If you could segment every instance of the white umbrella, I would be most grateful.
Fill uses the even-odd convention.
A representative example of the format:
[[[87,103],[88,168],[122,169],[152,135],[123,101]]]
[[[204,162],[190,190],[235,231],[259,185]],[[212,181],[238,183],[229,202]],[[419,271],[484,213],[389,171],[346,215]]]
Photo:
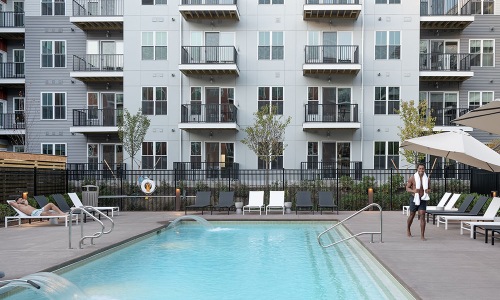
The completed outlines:
[[[493,101],[489,103],[471,111],[452,121],[458,124],[468,126],[496,134],[500,134],[500,101]]]
[[[448,158],[472,166],[494,172],[500,172],[500,155],[467,133],[460,131],[452,131],[450,132],[440,133],[432,135],[409,139],[405,141],[401,144],[400,148],[421,153]]]

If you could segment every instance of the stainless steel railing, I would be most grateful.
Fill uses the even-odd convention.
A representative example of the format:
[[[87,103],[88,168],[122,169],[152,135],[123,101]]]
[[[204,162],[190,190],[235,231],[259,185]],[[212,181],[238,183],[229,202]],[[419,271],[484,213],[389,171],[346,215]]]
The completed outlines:
[[[85,239],[90,239],[92,245],[94,245],[94,239],[100,237],[105,234],[109,234],[113,230],[114,226],[114,222],[111,218],[92,206],[83,206],[81,207],[75,207],[71,208],[70,214],[69,233],[69,249],[72,249],[72,220],[75,213],[79,214],[80,219],[81,233],[81,237],[79,241],[79,247],[81,250]],[[84,224],[84,220],[82,219],[84,215],[88,216],[99,223],[101,227],[101,230],[96,232],[91,235],[84,236],[83,231]],[[101,220],[95,217],[92,213],[96,213],[101,216],[105,217],[107,219],[111,222],[111,228],[106,232],[104,224]]]

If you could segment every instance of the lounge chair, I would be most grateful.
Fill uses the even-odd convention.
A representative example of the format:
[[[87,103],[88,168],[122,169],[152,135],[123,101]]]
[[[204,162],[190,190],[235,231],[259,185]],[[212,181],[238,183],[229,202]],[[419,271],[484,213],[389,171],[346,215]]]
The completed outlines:
[[[448,211],[444,211],[435,213],[433,216],[433,224],[435,224],[435,218],[439,216],[439,215],[452,216],[479,216],[479,214],[482,208],[485,204],[488,199],[488,197],[484,196],[480,196],[476,201],[474,205],[470,211],[468,212]]]
[[[266,215],[267,215],[269,211],[274,210],[278,210],[276,209],[282,210],[282,213],[284,216],[285,210],[284,202],[285,198],[285,192],[283,191],[270,191],[270,194],[269,203],[266,207]]]
[[[428,223],[429,221],[430,215],[433,215],[433,224],[435,224],[435,216],[440,214],[457,213],[465,213],[467,209],[470,205],[474,199],[476,197],[475,196],[471,194],[466,196],[464,200],[458,209],[453,209],[453,204],[450,210],[447,209],[448,205],[443,209],[441,210],[426,210],[427,220]]]
[[[334,201],[333,192],[327,191],[320,191],[319,194],[319,198],[317,210],[321,212],[321,215],[324,209],[331,209],[332,212],[334,212],[334,208],[338,207],[334,203]]]
[[[15,210],[16,214],[15,216],[6,216],[5,219],[5,228],[7,228],[8,224],[9,221],[18,219],[18,225],[21,225],[21,220],[24,219],[32,220],[33,219],[45,219],[49,220],[61,218],[65,220],[65,226],[68,226],[68,220],[69,216],[68,215],[58,216],[33,216],[27,215],[16,208],[14,206],[10,205],[11,202],[15,202],[15,200],[7,200],[7,203]]]
[[[66,200],[62,194],[51,194],[52,197],[61,211],[68,213],[72,210],[71,209]]]
[[[42,208],[49,203],[48,199],[43,195],[36,195],[38,196],[34,196],[35,201],[37,202],[40,208]]]
[[[205,210],[209,211],[207,210],[211,209],[211,205],[212,206],[210,201],[211,193],[210,191],[198,191],[196,195],[195,202],[193,205],[186,205],[185,208],[185,214],[187,214],[187,210],[194,210],[198,211],[201,210],[203,216]]]
[[[211,211],[211,215],[214,209],[218,209],[220,211],[226,209],[227,209],[229,216],[230,209],[235,208],[234,199],[234,191],[226,191],[224,192],[220,192],[219,195],[219,200],[218,204],[213,206]]]
[[[500,197],[494,197],[490,203],[483,216],[452,216],[440,215],[438,218],[438,228],[440,223],[445,224],[445,230],[447,230],[449,221],[494,221],[495,217],[498,212],[500,208]]]
[[[452,194],[453,193],[447,192],[446,192],[436,206],[427,206],[427,210],[437,210],[439,206],[444,208],[444,207]],[[404,207],[403,205],[403,214],[405,214],[409,216],[409,210],[410,206],[409,205],[405,205]]]
[[[460,234],[462,235],[464,234],[464,230],[466,230],[470,231],[470,237],[475,239],[476,232],[477,232],[476,228],[480,228],[484,229],[484,226],[498,226],[500,229],[500,222],[488,222],[468,221],[461,221],[461,227]],[[487,244],[487,239],[486,242]]]
[[[92,208],[102,212],[103,211],[105,211],[107,215],[109,215],[108,212],[111,212],[111,217],[114,217],[114,213],[115,211],[118,215],[119,213],[119,207],[102,207],[98,206]],[[68,193],[68,195],[73,203],[74,207],[80,207],[84,206],[80,199],[76,193]]]
[[[243,216],[245,213],[245,211],[249,212],[257,210],[259,210],[259,214],[261,215],[261,213],[264,208],[264,191],[250,191],[249,194],[249,204],[244,206],[243,207]]]
[[[312,211],[313,215],[314,213],[314,208],[313,206],[311,192],[309,191],[298,191],[296,194],[296,204],[295,202],[296,213],[297,215],[299,210],[307,210]]]

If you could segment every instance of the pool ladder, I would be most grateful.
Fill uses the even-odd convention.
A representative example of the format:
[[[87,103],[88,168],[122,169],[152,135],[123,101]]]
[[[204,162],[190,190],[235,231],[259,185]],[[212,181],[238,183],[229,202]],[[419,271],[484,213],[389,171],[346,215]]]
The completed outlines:
[[[373,243],[373,235],[376,234],[380,234],[380,241],[382,244],[382,208],[379,204],[375,203],[371,203],[362,209],[353,214],[332,226],[319,234],[317,238],[319,245],[324,248],[327,248],[337,244],[348,240],[355,237],[366,234],[371,234],[371,243]],[[339,241],[337,241],[327,245],[323,245],[321,241],[321,237],[326,233],[348,220],[359,214],[364,211],[374,206],[378,208],[380,212],[380,231],[376,232],[361,232],[357,234],[347,237]]]
[[[94,239],[100,237],[104,234],[109,234],[113,230],[114,226],[114,221],[110,217],[103,213],[99,210],[91,206],[84,206],[80,207],[75,207],[71,208],[70,212],[69,233],[69,249],[72,249],[72,221],[74,213],[79,215],[76,217],[80,217],[81,237],[79,243],[79,248],[82,249],[82,246],[85,239],[90,239],[92,245],[94,245]],[[83,231],[84,223],[83,219],[84,214],[100,224],[101,229],[92,235],[84,236]],[[111,228],[106,231],[104,224],[100,219],[96,218],[93,213],[97,213],[100,216],[102,216],[107,219],[111,222]]]

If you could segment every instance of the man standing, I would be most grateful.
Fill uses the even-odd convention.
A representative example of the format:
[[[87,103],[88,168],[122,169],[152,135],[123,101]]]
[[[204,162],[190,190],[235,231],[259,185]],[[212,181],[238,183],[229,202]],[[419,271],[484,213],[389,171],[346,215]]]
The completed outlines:
[[[430,191],[430,180],[425,172],[425,167],[423,163],[419,163],[417,167],[417,172],[409,178],[406,187],[406,191],[412,193],[409,199],[410,203],[410,214],[407,221],[407,236],[412,237],[410,229],[417,210],[419,215],[421,231],[421,240],[425,241],[425,225],[426,227],[425,219],[425,215],[427,204],[427,200],[431,199],[427,196]]]

